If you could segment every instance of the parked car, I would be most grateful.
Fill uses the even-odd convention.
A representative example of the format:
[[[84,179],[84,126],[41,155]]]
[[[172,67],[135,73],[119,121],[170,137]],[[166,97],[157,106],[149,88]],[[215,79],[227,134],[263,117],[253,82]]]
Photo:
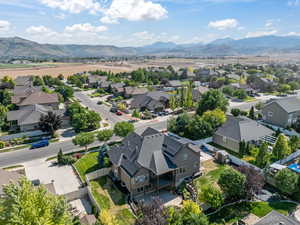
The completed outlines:
[[[34,143],[31,145],[31,149],[39,148],[48,146],[49,145],[49,141],[47,140],[44,140]]]
[[[115,113],[119,112],[118,111],[118,109],[114,107],[113,106],[110,110],[110,112]]]
[[[127,121],[130,123],[135,123],[139,121],[137,120],[133,120],[135,119]]]
[[[123,113],[121,111],[117,111],[116,114],[116,115],[121,116]]]

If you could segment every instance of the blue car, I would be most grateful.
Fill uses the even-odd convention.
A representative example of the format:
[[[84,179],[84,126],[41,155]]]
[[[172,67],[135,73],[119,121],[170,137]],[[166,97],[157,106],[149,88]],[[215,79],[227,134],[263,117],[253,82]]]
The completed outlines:
[[[49,145],[49,141],[47,140],[43,140],[32,144],[31,147],[31,149],[39,148],[44,147]]]

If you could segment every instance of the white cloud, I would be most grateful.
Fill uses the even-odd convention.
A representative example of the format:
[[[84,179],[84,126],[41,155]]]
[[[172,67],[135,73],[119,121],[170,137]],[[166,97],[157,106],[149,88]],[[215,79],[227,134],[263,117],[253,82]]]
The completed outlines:
[[[11,26],[10,22],[4,20],[0,20],[0,32],[6,32],[10,30]]]
[[[44,26],[31,26],[27,28],[26,31],[29,34],[34,35],[38,35],[50,33],[52,32],[52,30]]]
[[[300,32],[290,32],[285,36],[300,36]]]
[[[60,14],[53,16],[58,19],[63,20],[67,17],[66,16],[64,13],[60,13]]]
[[[89,23],[86,23],[82,24],[75,24],[71,26],[67,26],[65,29],[66,32],[89,32],[94,33],[103,32],[107,30],[107,27],[105,26],[94,26]]]
[[[278,31],[274,29],[272,30],[264,30],[252,32],[248,32],[246,36],[246,38],[255,37],[265,36],[272,35],[276,34]]]
[[[98,12],[102,10],[100,3],[94,0],[40,0],[41,3],[51,8],[55,8],[72,13],[79,13],[83,11],[89,11],[90,13],[94,13]]]
[[[295,7],[296,6],[300,6],[300,0],[291,0],[289,1],[288,2],[288,6]]]
[[[208,26],[212,28],[218,29],[219,30],[225,30],[234,28],[238,27],[239,24],[237,20],[235,19],[229,18],[231,19],[226,19],[222,20],[214,21],[209,22]]]
[[[104,12],[104,16],[99,20],[103,23],[118,23],[120,19],[125,19],[130,21],[151,20],[159,20],[167,17],[167,10],[158,3],[153,3],[152,1],[144,0],[112,0],[111,4]]]

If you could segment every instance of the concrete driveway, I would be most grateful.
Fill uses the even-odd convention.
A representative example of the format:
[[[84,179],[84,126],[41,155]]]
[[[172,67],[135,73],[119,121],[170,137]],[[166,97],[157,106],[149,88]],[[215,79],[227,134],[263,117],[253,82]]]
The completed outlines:
[[[39,180],[41,184],[48,184],[53,182],[55,189],[56,193],[60,195],[72,192],[78,190],[81,184],[79,180],[73,170],[71,166],[53,166],[51,162],[46,162],[43,158],[38,160],[31,161],[24,164],[26,175],[29,180]]]

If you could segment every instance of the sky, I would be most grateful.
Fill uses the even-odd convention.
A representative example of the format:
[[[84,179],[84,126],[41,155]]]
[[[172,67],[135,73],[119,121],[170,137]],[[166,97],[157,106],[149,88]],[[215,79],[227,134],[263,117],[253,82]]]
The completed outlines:
[[[293,35],[300,36],[300,0],[0,0],[0,37],[10,37],[17,36],[41,43],[62,44],[80,44],[128,46],[141,46],[151,44],[155,42],[174,42],[179,44],[194,43],[207,43],[217,39],[229,37],[235,39],[268,35],[278,35],[282,36]]]

